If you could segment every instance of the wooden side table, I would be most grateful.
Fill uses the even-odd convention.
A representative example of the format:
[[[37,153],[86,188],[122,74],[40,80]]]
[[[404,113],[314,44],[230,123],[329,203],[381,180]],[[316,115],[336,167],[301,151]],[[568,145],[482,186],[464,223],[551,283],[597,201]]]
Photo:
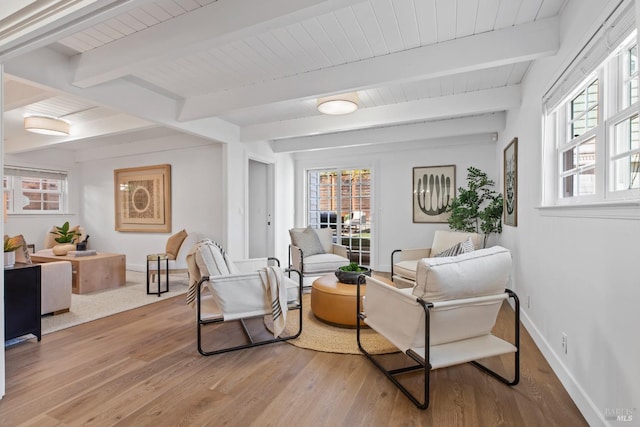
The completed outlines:
[[[163,293],[169,292],[169,272],[168,263],[169,259],[167,254],[151,254],[147,255],[146,268],[146,274],[147,294],[157,294],[158,298]],[[157,291],[152,292],[150,288],[150,271],[154,268],[156,268],[157,274],[156,273],[157,281]],[[164,261],[165,279],[165,288],[163,291],[161,285],[162,281],[162,277],[161,273],[162,269],[162,261]]]

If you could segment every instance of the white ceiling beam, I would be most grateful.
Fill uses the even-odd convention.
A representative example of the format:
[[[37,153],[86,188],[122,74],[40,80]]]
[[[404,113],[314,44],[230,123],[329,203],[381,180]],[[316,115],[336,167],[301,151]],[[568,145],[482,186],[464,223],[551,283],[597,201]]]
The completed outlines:
[[[519,106],[521,101],[521,89],[519,85],[505,87],[407,102],[363,109],[359,110],[354,113],[342,116],[319,115],[303,118],[246,126],[241,129],[240,138],[242,142],[251,142],[307,136],[323,133],[334,133],[366,128],[379,127],[396,123],[407,123],[442,119],[458,116],[481,114],[508,110]]]
[[[393,126],[345,132],[279,140],[271,142],[272,150],[277,153],[298,152],[348,147],[365,146],[447,138],[455,136],[464,136],[481,134],[496,133],[504,129],[507,115],[503,112],[485,115]]]
[[[324,13],[365,1],[363,0],[242,0],[218,0],[218,1],[103,46],[84,53],[78,56],[73,84],[80,87],[89,87],[133,73],[137,67],[162,59],[172,59],[258,34],[274,27],[280,27]]]
[[[375,87],[438,77],[537,59],[554,54],[559,46],[559,26],[557,17],[516,26],[372,58],[273,80],[213,93],[196,96],[186,99],[180,112],[179,120],[190,120],[195,118],[219,115],[223,112],[292,99],[302,99],[322,94],[342,93]]]
[[[25,5],[15,16],[13,21],[2,28],[2,36],[0,36],[0,62],[5,62],[25,53],[48,45],[61,39],[90,27],[98,23],[128,11],[152,0],[88,0],[70,1],[50,0],[46,2],[30,2],[34,5]]]
[[[228,143],[234,143],[239,141],[239,128],[235,125],[215,117],[196,120],[188,122],[178,122],[176,118],[177,104],[176,100],[122,79],[91,88],[83,89],[74,86],[70,83],[73,70],[66,57],[50,49],[43,48],[18,57],[5,64],[5,72],[44,86],[90,100],[101,106],[132,115],[176,130],[219,142]]]

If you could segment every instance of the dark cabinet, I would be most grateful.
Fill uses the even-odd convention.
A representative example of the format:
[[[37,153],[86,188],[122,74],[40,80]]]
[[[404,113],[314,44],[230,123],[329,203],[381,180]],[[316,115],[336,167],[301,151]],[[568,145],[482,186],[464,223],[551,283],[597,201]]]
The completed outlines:
[[[5,293],[4,302],[5,324],[5,341],[27,334],[34,334],[40,342],[41,336],[41,270],[40,265],[33,264],[22,264],[16,263],[14,267],[6,268],[4,272],[4,281]]]

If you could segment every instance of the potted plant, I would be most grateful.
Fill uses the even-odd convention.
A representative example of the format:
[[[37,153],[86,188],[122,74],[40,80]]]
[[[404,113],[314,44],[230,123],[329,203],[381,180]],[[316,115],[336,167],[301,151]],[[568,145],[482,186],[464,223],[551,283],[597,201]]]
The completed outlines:
[[[451,214],[448,220],[449,226],[452,230],[480,233],[484,234],[483,247],[485,247],[490,233],[502,233],[503,195],[492,189],[496,182],[489,179],[486,173],[475,167],[469,167],[467,177],[467,189],[460,187],[458,191],[458,196],[453,199],[448,210]]]
[[[362,274],[369,276],[371,276],[371,269],[361,266],[354,262],[352,262],[345,266],[341,266],[336,270],[335,274],[339,281],[339,282],[349,284],[356,284],[359,276]]]
[[[52,250],[55,255],[62,256],[66,255],[70,250],[74,250],[75,246],[74,242],[76,238],[81,234],[77,232],[75,228],[70,228],[69,222],[67,220],[61,227],[55,226],[55,231],[49,232],[57,236],[54,240],[59,244],[54,246]]]
[[[13,267],[15,264],[15,251],[22,246],[20,245],[16,245],[12,238],[6,237],[4,240],[4,267]]]

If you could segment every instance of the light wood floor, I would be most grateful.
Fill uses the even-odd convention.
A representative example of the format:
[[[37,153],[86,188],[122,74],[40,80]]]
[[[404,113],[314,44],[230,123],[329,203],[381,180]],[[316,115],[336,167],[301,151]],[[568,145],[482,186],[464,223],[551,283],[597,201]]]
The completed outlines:
[[[391,426],[408,425],[455,426],[583,426],[585,421],[523,327],[521,383],[513,388],[503,385],[468,364],[432,372],[431,407],[425,411],[418,410],[362,355],[338,355],[302,349],[283,343],[210,357],[200,356],[196,351],[194,314],[184,303],[184,297],[176,297],[150,305],[44,336],[39,344],[34,339],[6,350],[6,396],[0,402],[0,425],[74,426],[81,425],[112,426]],[[239,329],[225,333],[225,341],[240,337]],[[509,307],[503,307],[506,318],[513,314]]]

